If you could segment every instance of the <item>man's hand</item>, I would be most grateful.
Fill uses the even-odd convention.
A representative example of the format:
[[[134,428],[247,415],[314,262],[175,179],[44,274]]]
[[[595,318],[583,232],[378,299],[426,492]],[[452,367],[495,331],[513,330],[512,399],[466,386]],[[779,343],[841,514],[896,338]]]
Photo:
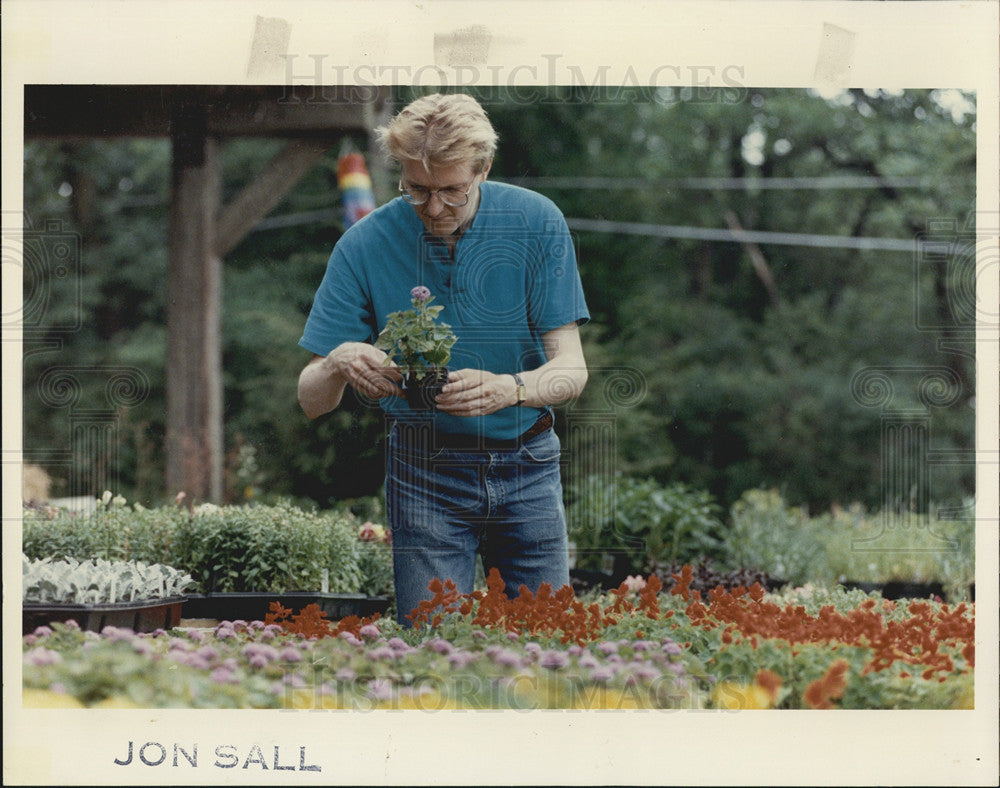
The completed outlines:
[[[499,375],[485,371],[472,369],[464,369],[450,372],[448,381],[435,401],[439,410],[454,416],[479,416],[493,413],[505,407],[516,405],[516,383],[512,375]]]
[[[402,381],[402,376],[395,364],[384,365],[387,354],[367,343],[349,342],[337,346],[325,359],[334,375],[341,378],[349,385],[360,393],[376,399],[388,396],[404,396],[398,382]]]

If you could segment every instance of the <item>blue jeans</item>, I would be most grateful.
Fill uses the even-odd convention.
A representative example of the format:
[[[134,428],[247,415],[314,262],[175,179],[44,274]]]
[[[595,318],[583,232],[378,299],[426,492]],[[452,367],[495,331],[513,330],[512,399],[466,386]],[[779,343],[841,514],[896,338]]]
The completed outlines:
[[[397,620],[406,627],[412,623],[406,618],[421,600],[433,597],[427,586],[433,578],[454,580],[459,593],[471,593],[474,589],[476,553],[482,554],[485,571],[497,568],[506,585],[507,596],[516,596],[522,583],[533,592],[545,581],[555,590],[569,582],[567,534],[560,475],[560,441],[552,428],[513,448],[452,449],[435,447],[432,440],[407,438],[396,425],[389,434],[386,481],[387,515],[392,534]]]

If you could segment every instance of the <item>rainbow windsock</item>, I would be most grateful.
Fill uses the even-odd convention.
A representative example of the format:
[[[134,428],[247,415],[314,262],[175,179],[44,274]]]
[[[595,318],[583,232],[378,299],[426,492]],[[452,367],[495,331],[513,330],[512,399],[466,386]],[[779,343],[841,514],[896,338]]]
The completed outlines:
[[[375,209],[375,202],[370,175],[367,170],[363,155],[359,153],[348,153],[339,157],[337,173],[338,179],[338,187],[341,193],[344,216],[345,230]]]

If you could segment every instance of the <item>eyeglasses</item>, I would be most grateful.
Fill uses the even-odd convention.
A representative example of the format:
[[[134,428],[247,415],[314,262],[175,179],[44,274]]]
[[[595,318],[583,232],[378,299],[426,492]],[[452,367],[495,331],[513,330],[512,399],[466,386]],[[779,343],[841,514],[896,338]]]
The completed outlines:
[[[428,202],[431,195],[436,193],[443,204],[450,207],[463,207],[469,202],[469,194],[475,182],[475,178],[464,192],[457,188],[429,189],[422,186],[405,186],[401,180],[398,188],[404,200],[413,205],[422,205]]]

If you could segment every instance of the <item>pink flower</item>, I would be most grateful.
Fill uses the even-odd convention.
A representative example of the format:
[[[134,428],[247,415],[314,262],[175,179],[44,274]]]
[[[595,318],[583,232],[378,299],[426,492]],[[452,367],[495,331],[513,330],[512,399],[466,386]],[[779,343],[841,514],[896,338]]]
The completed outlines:
[[[358,536],[360,541],[369,542],[381,542],[387,540],[387,533],[384,527],[369,521],[364,523],[359,529]]]
[[[42,667],[43,666],[57,664],[62,662],[62,656],[56,651],[41,647],[37,647],[25,653],[23,659],[26,664]]]
[[[431,293],[429,289],[423,286],[416,286],[410,291],[410,295],[413,300],[419,302],[423,302],[429,299],[431,295]]]
[[[625,579],[624,583],[630,592],[638,592],[644,589],[646,585],[645,580],[640,576],[634,576],[630,575]]]
[[[377,626],[373,624],[366,624],[360,628],[359,633],[362,637],[374,639],[380,637],[381,633]]]

